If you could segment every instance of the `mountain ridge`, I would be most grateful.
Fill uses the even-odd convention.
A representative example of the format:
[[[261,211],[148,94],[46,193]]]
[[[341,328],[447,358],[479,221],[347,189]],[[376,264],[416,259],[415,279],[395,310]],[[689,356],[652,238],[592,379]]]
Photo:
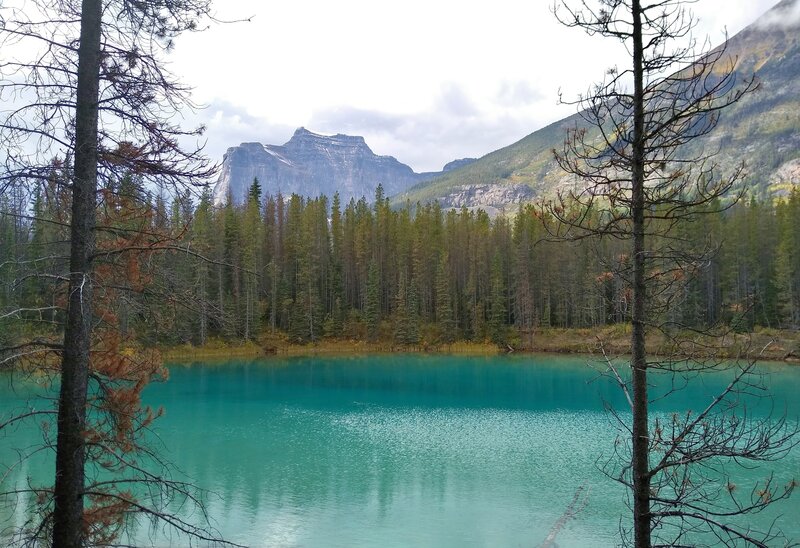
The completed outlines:
[[[448,170],[465,165],[475,159],[461,159],[448,163],[441,172],[418,173],[392,156],[375,154],[362,136],[354,136],[338,133],[334,135],[321,135],[300,126],[284,145],[276,145],[247,142],[228,149],[224,157],[221,171],[213,192],[214,204],[221,205],[230,198],[236,204],[245,202],[248,188],[257,177],[265,194],[283,194],[287,196],[294,193],[306,196],[326,195],[330,197],[337,191],[343,202],[364,197],[371,199],[378,185],[382,185],[386,195],[396,194],[413,185],[440,175]]]
[[[702,150],[718,150],[717,161],[722,167],[729,167],[745,160],[748,176],[745,182],[759,195],[785,193],[791,185],[800,184],[800,96],[794,91],[800,88],[800,1],[783,0],[723,44],[726,58],[734,63],[737,79],[754,73],[761,88],[722,112],[718,127],[709,135],[695,140],[683,150],[689,154]],[[567,128],[586,126],[579,112],[533,132],[519,141],[490,153],[468,165],[420,183],[393,197],[394,203],[438,201],[443,207],[478,207],[492,211],[506,211],[516,203],[550,195],[578,182],[557,167],[552,151],[562,144]],[[493,188],[495,193],[475,193],[481,188]],[[510,202],[497,198],[511,195],[514,199]],[[472,193],[475,199],[465,200]]]

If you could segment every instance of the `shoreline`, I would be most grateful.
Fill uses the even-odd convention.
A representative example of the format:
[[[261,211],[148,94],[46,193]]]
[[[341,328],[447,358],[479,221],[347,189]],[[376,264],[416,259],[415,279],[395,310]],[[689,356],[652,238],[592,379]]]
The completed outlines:
[[[628,330],[617,326],[599,329],[540,329],[533,333],[523,334],[522,339],[504,349],[490,342],[459,341],[446,345],[423,344],[412,346],[396,345],[390,341],[371,342],[345,339],[323,339],[313,343],[301,344],[291,343],[283,336],[268,336],[257,342],[234,342],[215,340],[203,346],[184,345],[158,348],[166,363],[187,360],[218,361],[236,358],[248,358],[381,355],[398,353],[417,354],[477,356],[543,354],[601,356],[604,350],[609,356],[617,357],[627,355],[629,349]],[[696,336],[692,339],[680,337],[679,344],[653,335],[647,340],[653,357],[673,356],[677,359],[685,359],[696,353],[702,357],[722,359],[751,358],[757,361],[779,362],[789,365],[800,365],[800,333],[790,331],[765,330],[746,334],[727,334],[713,347],[709,346],[710,339]]]

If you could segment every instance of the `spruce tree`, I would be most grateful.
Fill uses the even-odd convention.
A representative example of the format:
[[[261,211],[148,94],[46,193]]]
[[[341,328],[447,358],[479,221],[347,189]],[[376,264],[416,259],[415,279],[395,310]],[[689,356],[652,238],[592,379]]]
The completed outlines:
[[[408,296],[407,319],[408,324],[406,344],[415,345],[419,343],[420,337],[419,333],[421,317],[419,312],[420,306],[419,291],[415,276],[412,278],[408,290]]]
[[[410,333],[408,293],[405,274],[401,272],[399,277],[397,293],[395,297],[394,314],[394,338],[396,342],[402,345],[409,344]]]
[[[366,323],[368,338],[371,342],[377,340],[380,328],[380,301],[379,292],[378,269],[376,262],[372,259],[369,264],[365,298],[364,317]]]
[[[498,251],[492,259],[491,270],[490,285],[491,289],[490,300],[489,333],[491,341],[501,347],[503,347],[507,344],[506,315],[507,317],[505,280],[502,265],[502,259]]]
[[[448,254],[446,252],[441,255],[436,273],[436,318],[437,324],[440,334],[439,339],[441,343],[448,344],[454,342],[456,335],[456,323],[453,317],[452,299],[450,285],[450,276],[448,270]]]

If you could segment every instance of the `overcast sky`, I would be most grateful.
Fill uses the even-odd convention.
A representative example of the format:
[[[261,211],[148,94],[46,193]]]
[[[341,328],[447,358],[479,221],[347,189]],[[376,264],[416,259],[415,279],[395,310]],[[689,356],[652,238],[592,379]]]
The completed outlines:
[[[318,133],[363,135],[375,153],[391,155],[418,171],[439,170],[449,160],[464,157],[478,157],[512,143],[543,126],[573,113],[575,108],[558,104],[559,88],[567,99],[584,91],[611,66],[626,64],[625,50],[618,44],[558,25],[551,11],[552,0],[406,0],[397,3],[368,0],[297,0],[270,2],[259,0],[228,0],[214,3],[220,19],[252,18],[251,22],[219,25],[202,33],[181,37],[169,59],[172,71],[194,89],[194,100],[206,107],[186,120],[207,125],[207,153],[218,162],[227,148],[248,140],[282,145],[300,125]],[[772,6],[778,0],[700,0],[691,8],[700,20],[696,34],[709,37],[715,45],[723,40],[725,30],[732,36]]]

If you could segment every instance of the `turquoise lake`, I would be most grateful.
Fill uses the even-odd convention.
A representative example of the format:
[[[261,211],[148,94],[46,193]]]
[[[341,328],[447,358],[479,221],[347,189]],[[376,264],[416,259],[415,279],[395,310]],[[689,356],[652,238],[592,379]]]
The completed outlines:
[[[394,356],[347,358],[304,358],[170,366],[170,381],[147,387],[146,402],[165,407],[165,416],[156,422],[162,452],[184,475],[213,493],[207,508],[224,538],[248,546],[317,547],[429,546],[434,547],[539,547],[583,484],[589,492],[587,505],[557,534],[558,547],[611,546],[618,544],[620,523],[629,520],[624,490],[601,473],[598,462],[612,455],[617,429],[603,406],[606,402],[623,411],[626,402],[616,387],[587,366],[586,358],[538,356],[473,358],[438,356]],[[777,410],[800,416],[800,367],[764,366]],[[681,412],[705,405],[725,384],[725,375],[710,375],[655,406],[655,412]],[[789,536],[800,541],[800,492],[764,514],[747,518],[758,525],[775,518]],[[738,474],[743,484],[773,473],[784,483],[800,473],[800,449],[777,461]],[[14,447],[34,443],[22,431],[0,435],[0,465]],[[6,413],[25,391],[4,381],[0,387],[0,414]],[[48,473],[32,464],[7,477],[3,487]]]

